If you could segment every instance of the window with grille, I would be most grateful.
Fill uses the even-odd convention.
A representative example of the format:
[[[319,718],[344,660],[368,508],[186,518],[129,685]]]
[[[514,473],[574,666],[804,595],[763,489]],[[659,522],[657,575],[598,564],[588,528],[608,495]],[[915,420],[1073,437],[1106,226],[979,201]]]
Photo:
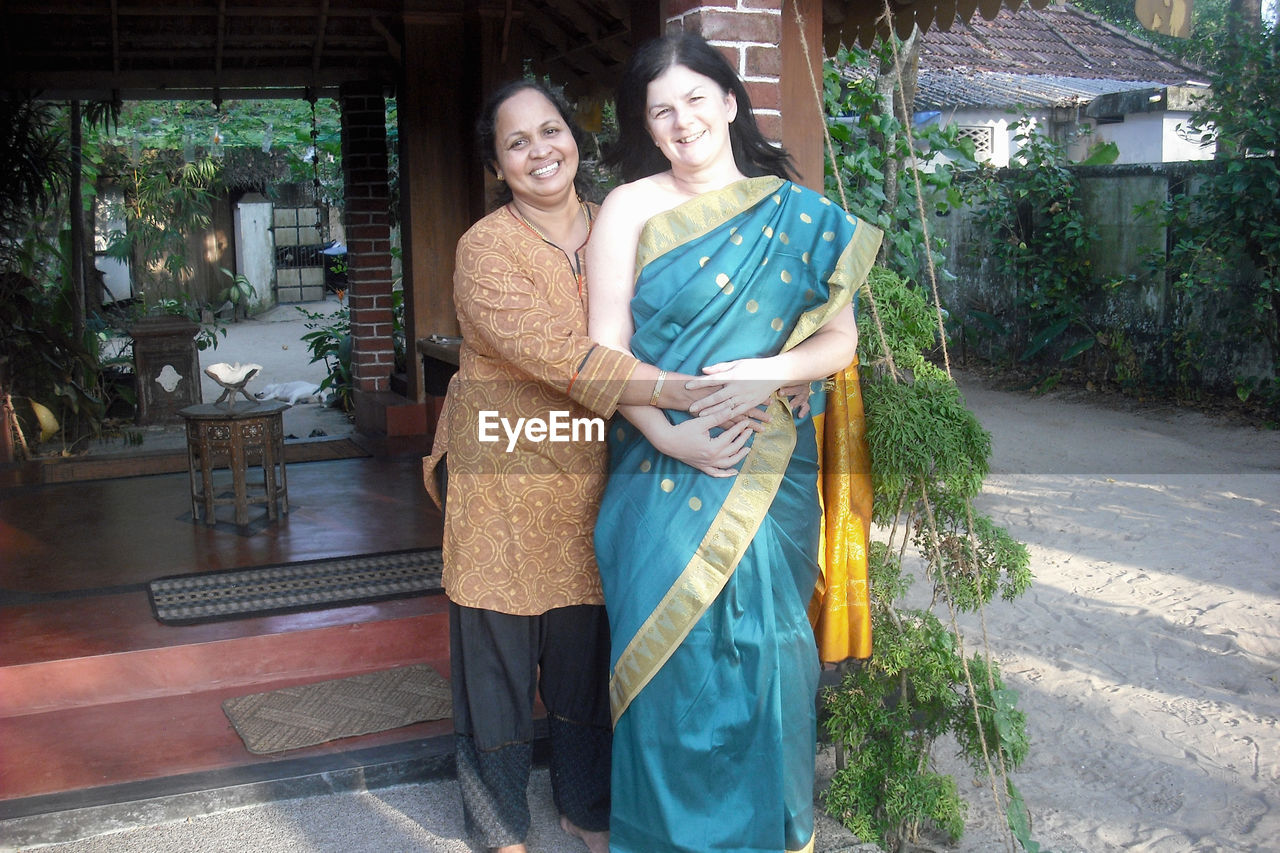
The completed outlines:
[[[958,137],[970,139],[973,143],[975,150],[975,159],[982,161],[991,159],[993,155],[993,129],[988,126],[962,126],[958,128]]]
[[[324,299],[325,292],[323,244],[321,240],[319,210],[313,207],[276,207],[274,211],[274,231],[276,250],[276,295],[279,302],[303,302]]]

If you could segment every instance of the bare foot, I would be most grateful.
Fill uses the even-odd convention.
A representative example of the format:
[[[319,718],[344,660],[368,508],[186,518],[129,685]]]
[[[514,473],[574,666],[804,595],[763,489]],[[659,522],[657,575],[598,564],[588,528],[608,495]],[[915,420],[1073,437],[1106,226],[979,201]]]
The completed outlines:
[[[561,826],[564,832],[581,840],[585,843],[591,853],[609,853],[609,831],[590,832],[576,826],[565,816],[561,816]]]

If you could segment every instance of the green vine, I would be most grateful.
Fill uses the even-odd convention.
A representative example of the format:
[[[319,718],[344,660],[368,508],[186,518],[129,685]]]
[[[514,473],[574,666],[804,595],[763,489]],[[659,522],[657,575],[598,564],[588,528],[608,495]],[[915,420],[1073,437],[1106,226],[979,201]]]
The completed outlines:
[[[836,772],[824,797],[826,808],[860,837],[900,851],[929,825],[955,841],[963,833],[967,808],[954,779],[932,769],[932,752],[937,739],[951,734],[976,773],[1005,779],[1003,802],[1012,833],[1027,850],[1036,850],[1023,805],[1006,773],[1022,763],[1028,750],[1024,716],[996,666],[981,655],[963,653],[960,634],[934,611],[975,612],[998,596],[1012,602],[1032,583],[1027,550],[986,517],[971,512],[970,501],[980,492],[989,467],[990,437],[967,408],[952,378],[924,357],[936,342],[936,315],[919,293],[894,272],[876,267],[869,277],[868,290],[878,306],[889,352],[884,351],[879,334],[864,329],[859,346],[874,494],[873,521],[889,538],[871,543],[869,562],[874,653],[825,696],[826,730],[850,760]],[[929,607],[910,607],[903,603],[915,579],[903,562],[909,544],[933,590]]]
[[[975,226],[986,237],[972,248],[988,261],[991,276],[1009,287],[1010,303],[999,315],[988,312],[964,318],[1007,340],[1019,361],[1028,361],[1052,347],[1064,362],[1079,356],[1097,344],[1097,335],[1087,317],[1100,292],[1088,256],[1097,236],[1080,203],[1080,180],[1069,164],[1062,146],[1039,132],[1032,120],[1024,119],[1015,126],[1013,142],[1019,149],[1007,170],[980,169],[971,189]]]
[[[1140,212],[1154,217],[1169,230],[1168,246],[1156,248],[1149,267],[1173,287],[1178,299],[1165,348],[1170,351],[1179,382],[1195,378],[1192,373],[1208,351],[1241,340],[1267,342],[1272,356],[1269,370],[1243,369],[1235,375],[1236,394],[1244,401],[1255,395],[1273,416],[1280,415],[1280,58],[1280,32],[1270,26],[1257,33],[1233,37],[1224,41],[1209,93],[1193,123],[1193,130],[1217,145],[1219,168],[1206,175],[1198,186],[1176,183],[1164,205],[1149,205]]]
[[[961,190],[952,177],[959,171],[975,166],[973,142],[958,135],[958,127],[939,128],[935,121],[915,129],[917,169],[912,170],[912,150],[901,120],[893,114],[876,88],[875,67],[889,61],[889,48],[882,45],[874,53],[855,48],[841,47],[835,57],[826,61],[824,69],[824,107],[837,169],[826,159],[825,191],[830,198],[845,205],[849,211],[882,229],[885,234],[880,263],[917,285],[928,281],[924,236],[917,205],[915,178],[920,180],[927,214],[946,215],[963,201]],[[932,238],[932,260],[942,279],[953,277],[943,268],[946,242],[934,234]],[[886,193],[886,175],[900,168],[899,193]]]

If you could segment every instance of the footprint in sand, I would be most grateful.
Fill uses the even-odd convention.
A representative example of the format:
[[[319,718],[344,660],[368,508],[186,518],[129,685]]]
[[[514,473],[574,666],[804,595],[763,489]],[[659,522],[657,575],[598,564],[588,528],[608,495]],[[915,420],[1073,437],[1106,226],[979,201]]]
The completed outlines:
[[[1161,702],[1164,710],[1171,715],[1190,726],[1197,726],[1207,724],[1207,719],[1200,711],[1198,706],[1203,703],[1191,699],[1179,698],[1171,701],[1165,701]]]
[[[1147,811],[1162,816],[1170,815],[1181,809],[1184,803],[1184,784],[1174,772],[1167,768],[1161,768],[1145,778],[1138,786],[1137,795],[1130,799],[1134,804]]]

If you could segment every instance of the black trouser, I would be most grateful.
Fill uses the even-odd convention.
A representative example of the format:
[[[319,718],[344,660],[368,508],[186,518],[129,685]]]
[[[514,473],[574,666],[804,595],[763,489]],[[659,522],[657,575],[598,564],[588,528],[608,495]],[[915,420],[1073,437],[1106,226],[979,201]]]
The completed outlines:
[[[608,700],[608,624],[603,607],[586,605],[558,608],[537,616],[517,616],[450,604],[451,668],[457,769],[462,795],[466,830],[482,847],[498,847],[524,842],[530,823],[526,791],[531,770],[535,689],[539,692],[548,715],[551,749],[551,778],[556,808],[579,828],[589,831],[608,830],[611,728]]]

